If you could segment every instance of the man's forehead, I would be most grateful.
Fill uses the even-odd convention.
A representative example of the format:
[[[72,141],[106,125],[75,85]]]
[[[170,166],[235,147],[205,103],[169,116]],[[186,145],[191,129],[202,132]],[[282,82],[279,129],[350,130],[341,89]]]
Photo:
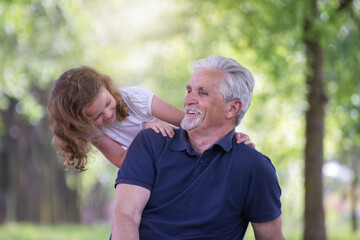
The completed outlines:
[[[225,76],[225,74],[219,70],[211,69],[200,69],[195,72],[192,76],[189,82],[186,87],[186,88],[193,87],[203,87],[209,87],[213,86],[213,87],[217,85],[216,83],[218,83],[222,82]]]
[[[205,77],[222,78],[225,76],[224,72],[221,71],[216,69],[200,69],[196,71],[196,73],[200,74]]]

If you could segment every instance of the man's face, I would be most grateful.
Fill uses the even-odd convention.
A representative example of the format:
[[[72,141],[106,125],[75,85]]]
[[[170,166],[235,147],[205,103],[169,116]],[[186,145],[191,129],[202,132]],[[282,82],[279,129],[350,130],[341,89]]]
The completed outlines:
[[[223,96],[220,90],[221,83],[223,85],[225,74],[217,70],[201,69],[193,74],[187,86],[187,94],[184,100],[185,116],[181,123],[181,127],[186,130],[189,131],[196,129],[203,130],[215,127],[221,127],[225,124],[226,104],[223,99]]]

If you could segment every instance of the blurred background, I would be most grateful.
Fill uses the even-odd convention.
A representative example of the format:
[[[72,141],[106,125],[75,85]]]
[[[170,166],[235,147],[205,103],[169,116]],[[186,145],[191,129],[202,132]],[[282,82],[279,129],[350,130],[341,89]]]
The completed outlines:
[[[282,189],[283,231],[286,239],[360,239],[358,219],[359,221],[360,94],[360,0],[285,0],[252,1],[172,0],[0,0],[0,235],[0,239],[107,239],[111,231],[114,186],[117,170],[95,149],[91,152],[90,161],[84,173],[65,171],[60,160],[52,146],[46,110],[47,101],[54,82],[65,70],[82,65],[89,65],[112,77],[119,87],[142,85],[181,109],[186,85],[192,73],[192,65],[195,60],[213,55],[221,55],[233,58],[252,71],[256,80],[252,105],[238,130],[249,135],[258,150],[270,157],[276,168]],[[246,239],[254,239],[250,226]]]

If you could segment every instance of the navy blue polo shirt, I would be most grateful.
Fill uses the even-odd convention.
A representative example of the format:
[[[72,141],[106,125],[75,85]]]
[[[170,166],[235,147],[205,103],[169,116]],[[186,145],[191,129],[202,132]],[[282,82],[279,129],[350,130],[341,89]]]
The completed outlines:
[[[222,139],[200,155],[194,151],[188,141],[186,130],[177,129],[174,138],[166,138],[150,129],[140,132],[131,145],[124,162],[118,173],[116,184],[123,183],[141,186],[152,192],[143,212],[139,230],[141,240],[166,239],[204,239],[209,240],[242,239],[246,231],[249,222],[264,222],[272,220],[281,215],[281,204],[280,200],[281,190],[276,175],[275,169],[270,160],[256,150],[243,144],[237,144],[232,130]]]

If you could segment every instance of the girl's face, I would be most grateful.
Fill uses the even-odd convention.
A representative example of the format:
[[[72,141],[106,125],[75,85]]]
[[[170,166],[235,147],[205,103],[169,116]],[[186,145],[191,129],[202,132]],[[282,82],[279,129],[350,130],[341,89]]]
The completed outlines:
[[[112,123],[116,120],[116,103],[114,98],[108,91],[105,87],[102,87],[92,103],[85,108],[85,115],[91,119],[94,123],[95,127],[96,126],[108,125]]]

